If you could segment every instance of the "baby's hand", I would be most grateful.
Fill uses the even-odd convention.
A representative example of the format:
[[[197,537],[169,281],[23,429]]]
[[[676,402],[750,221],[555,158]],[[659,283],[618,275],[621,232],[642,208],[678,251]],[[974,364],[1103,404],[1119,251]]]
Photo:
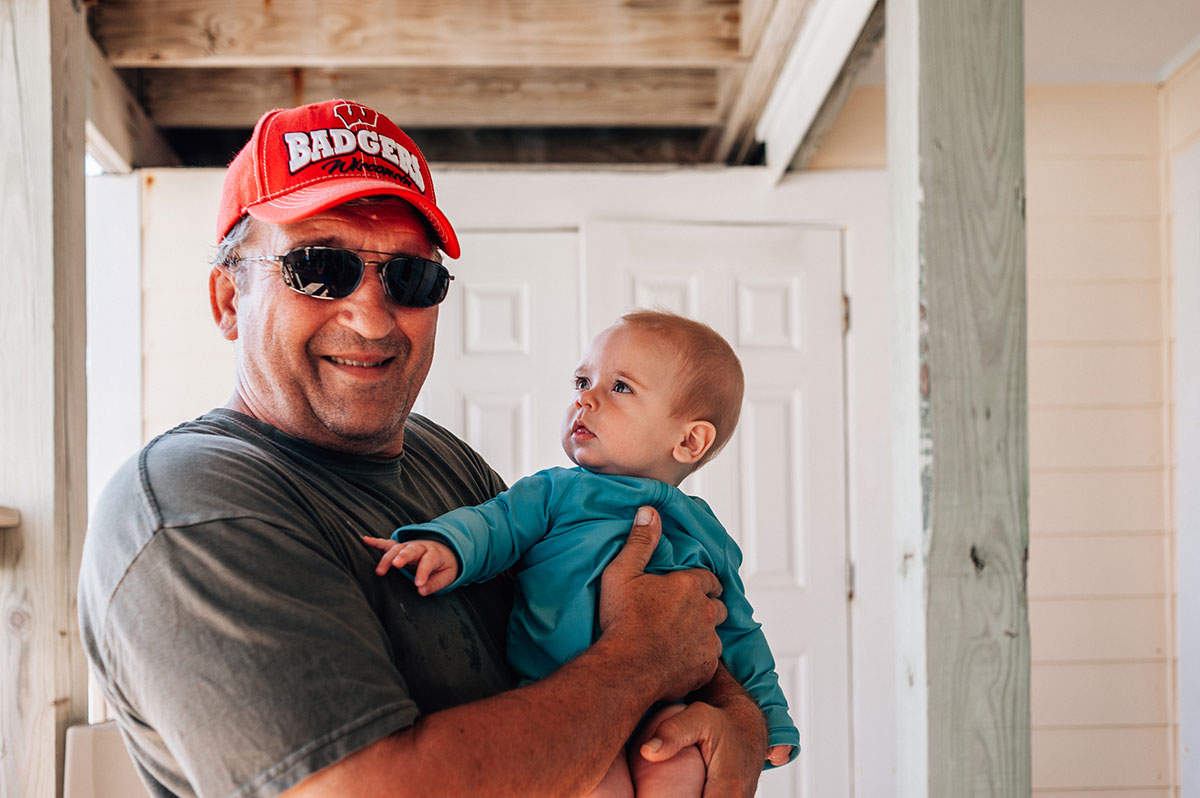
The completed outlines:
[[[775,745],[768,748],[766,759],[778,767],[787,763],[791,754],[791,745]]]
[[[370,546],[385,552],[376,568],[376,574],[383,575],[392,567],[399,568],[409,564],[416,563],[413,581],[420,595],[429,595],[451,584],[458,575],[457,558],[451,549],[442,543],[426,540],[414,540],[403,542],[363,535],[363,541]]]

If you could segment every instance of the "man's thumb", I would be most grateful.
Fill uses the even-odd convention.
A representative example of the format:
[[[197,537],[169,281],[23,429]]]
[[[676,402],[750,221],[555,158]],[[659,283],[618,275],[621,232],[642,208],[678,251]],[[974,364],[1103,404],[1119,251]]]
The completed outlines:
[[[657,512],[652,507],[644,506],[639,508],[626,544],[616,559],[621,561],[622,567],[643,572],[653,553],[661,535],[661,520]]]

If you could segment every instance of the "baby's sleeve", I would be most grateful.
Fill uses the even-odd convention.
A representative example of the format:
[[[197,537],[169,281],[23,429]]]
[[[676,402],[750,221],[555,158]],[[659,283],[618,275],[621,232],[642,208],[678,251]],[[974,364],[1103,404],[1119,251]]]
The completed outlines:
[[[485,581],[511,568],[530,547],[544,536],[551,522],[552,511],[561,492],[561,481],[547,470],[522,479],[495,498],[479,505],[456,509],[425,523],[404,526],[396,529],[391,538],[398,541],[429,539],[444,543],[452,549],[459,561],[460,571],[458,578],[443,590],[452,590],[461,585]]]
[[[728,618],[716,629],[723,645],[722,658],[730,672],[743,686],[760,706],[768,725],[768,745],[792,745],[791,759],[798,755],[800,746],[799,733],[790,715],[786,698],[780,686],[773,656],[760,625],[753,617],[753,608],[746,597],[744,586],[738,573],[743,555],[731,537],[726,544],[725,568],[718,575],[723,587],[722,599],[728,611]]]

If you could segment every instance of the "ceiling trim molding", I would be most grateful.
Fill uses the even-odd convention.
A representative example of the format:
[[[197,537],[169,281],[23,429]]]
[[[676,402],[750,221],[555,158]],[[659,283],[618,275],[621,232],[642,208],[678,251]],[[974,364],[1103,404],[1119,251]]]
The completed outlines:
[[[1188,63],[1191,59],[1200,54],[1200,34],[1182,48],[1172,57],[1166,61],[1160,70],[1157,82],[1164,83]]]
[[[825,100],[853,50],[877,0],[814,0],[808,19],[795,41],[756,128],[756,137],[765,144],[766,166],[772,181],[777,183],[783,176],[818,114]]]

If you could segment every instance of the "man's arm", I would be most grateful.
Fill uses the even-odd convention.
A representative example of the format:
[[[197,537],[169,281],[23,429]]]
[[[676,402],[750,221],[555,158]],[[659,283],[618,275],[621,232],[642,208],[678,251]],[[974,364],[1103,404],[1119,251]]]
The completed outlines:
[[[654,701],[676,699],[709,682],[717,666],[721,648],[713,627],[725,618],[718,579],[707,571],[689,571],[654,577],[643,572],[662,530],[656,513],[643,508],[624,549],[603,574],[600,611],[602,635],[592,647],[544,680],[493,697],[422,717],[414,726],[386,737],[314,774],[286,793],[289,798],[319,798],[326,796],[480,795],[577,795],[597,784],[644,713]]]

